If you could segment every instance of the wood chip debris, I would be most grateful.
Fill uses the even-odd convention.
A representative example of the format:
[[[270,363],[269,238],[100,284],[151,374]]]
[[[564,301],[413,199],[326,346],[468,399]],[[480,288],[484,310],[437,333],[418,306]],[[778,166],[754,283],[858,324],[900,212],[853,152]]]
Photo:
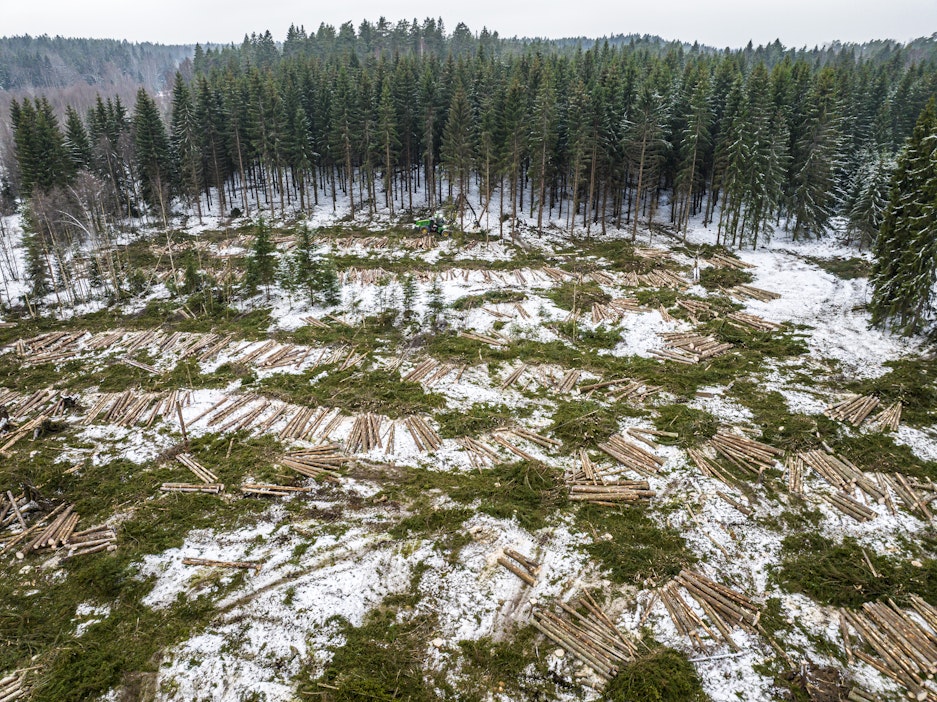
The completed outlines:
[[[506,547],[503,551],[504,555],[498,557],[497,562],[510,571],[530,586],[534,586],[541,569],[540,564],[527,557],[517,551]]]
[[[598,448],[627,467],[643,475],[655,474],[665,464],[666,460],[628,441],[619,434],[613,434],[607,442],[598,444]]]
[[[934,680],[934,674],[937,669],[937,609],[916,594],[909,596],[911,610],[902,610],[892,600],[864,603],[861,611],[840,610],[842,616],[860,639],[868,645],[875,655],[871,655],[858,646],[850,646],[852,655],[904,687],[910,700],[937,701],[937,684]]]
[[[829,406],[824,410],[824,414],[831,419],[848,422],[855,426],[861,425],[881,401],[873,396],[852,395]]]
[[[619,667],[632,661],[637,653],[637,646],[621,632],[596,602],[587,590],[579,599],[568,604],[559,602],[559,612],[542,609],[535,610],[531,622],[541,633],[588,666],[598,678],[607,683],[618,673]]]
[[[191,565],[213,567],[218,567],[253,570],[257,573],[262,569],[262,564],[257,562],[245,561],[225,561],[191,557],[187,557],[182,560],[184,565]]]

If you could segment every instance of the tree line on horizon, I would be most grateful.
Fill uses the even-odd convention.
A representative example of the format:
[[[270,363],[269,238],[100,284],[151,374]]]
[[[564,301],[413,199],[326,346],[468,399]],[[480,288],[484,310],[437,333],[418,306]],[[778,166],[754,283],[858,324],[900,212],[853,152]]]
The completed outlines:
[[[472,34],[462,23],[448,36],[440,23],[429,20],[392,54],[388,28],[364,23],[357,33],[349,22],[337,31],[324,25],[314,35],[292,26],[280,47],[268,32],[246,38],[242,44],[196,50],[191,67],[177,74],[165,107],[142,88],[131,110],[116,98],[101,97],[87,114],[68,107],[62,125],[46,99],[25,98],[10,105],[16,156],[7,165],[6,195],[30,202],[31,222],[50,249],[145,213],[168,225],[176,205],[196,214],[253,215],[255,204],[271,217],[345,201],[354,213],[407,213],[450,206],[462,225],[492,221],[501,233],[513,230],[522,212],[535,221],[538,232],[549,222],[586,235],[658,225],[685,232],[692,218],[717,226],[720,243],[730,247],[757,246],[781,226],[796,239],[820,237],[836,222],[856,243],[872,245],[886,217],[898,156],[937,87],[937,62],[886,44],[871,52],[845,48],[836,53],[785,49],[778,44],[729,52],[651,42],[598,43],[587,49],[549,43],[505,44],[495,33]]]

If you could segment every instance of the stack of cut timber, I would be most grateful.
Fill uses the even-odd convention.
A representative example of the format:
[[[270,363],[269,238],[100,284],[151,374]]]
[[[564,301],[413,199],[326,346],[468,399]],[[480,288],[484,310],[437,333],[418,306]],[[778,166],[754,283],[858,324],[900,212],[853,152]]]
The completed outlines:
[[[21,559],[31,552],[47,548],[55,549],[67,542],[74,530],[79,518],[73,511],[73,505],[61,505],[62,509],[58,512],[57,516],[26,545],[17,552],[16,557]]]
[[[567,484],[571,486],[576,485],[602,485],[606,483],[598,468],[593,462],[585,449],[580,448],[578,453],[580,461],[580,468],[572,472],[566,479]]]
[[[726,643],[736,651],[741,650],[731,637],[730,627],[740,627],[755,632],[761,614],[759,607],[743,595],[710,579],[695,571],[684,569],[675,579],[700,606],[710,621],[719,631]]]
[[[525,460],[532,462],[539,462],[539,459],[510,442],[499,433],[494,433],[490,436],[493,441],[506,449],[515,455]]]
[[[659,391],[661,387],[649,385],[642,381],[631,381],[622,387],[617,388],[611,391],[611,397],[616,402],[625,399],[642,402],[649,396]]]
[[[421,382],[433,373],[443,365],[435,359],[431,358],[427,358],[410,371],[410,372],[403,376],[403,380],[409,382]]]
[[[876,513],[864,504],[856,500],[846,492],[835,492],[822,495],[828,502],[846,515],[860,522],[870,521],[876,517]]]
[[[202,466],[193,458],[191,454],[185,453],[181,453],[176,456],[177,461],[186,467],[201,480],[206,484],[214,484],[218,482],[218,478],[210,471]]]
[[[741,299],[755,299],[760,301],[767,302],[780,299],[780,295],[776,293],[747,285],[740,285],[725,291],[734,297]]]
[[[564,282],[576,276],[564,270],[553,267],[543,267],[541,270],[548,278],[556,282]]]
[[[0,530],[17,523],[24,529],[27,528],[23,513],[29,501],[26,495],[22,494],[16,497],[9,490],[4,494],[0,494]]]
[[[565,617],[546,610],[539,610],[534,613],[532,623],[542,633],[592,669],[596,676],[606,682],[616,676],[619,666],[634,660],[637,650],[635,644],[625,637],[595,601],[586,591],[580,599],[569,604],[559,603]]]
[[[135,360],[128,357],[124,357],[118,360],[126,365],[140,369],[154,375],[158,374],[160,372],[155,367]]]
[[[534,561],[520,553],[510,548],[504,548],[504,554],[509,557],[500,556],[497,558],[498,563],[516,575],[527,584],[531,586],[535,585],[536,579],[540,572],[540,564]]]
[[[338,475],[337,470],[347,459],[338,452],[338,446],[333,443],[289,453],[284,455],[279,461],[281,465],[288,467],[308,477],[317,477],[322,476],[334,478]]]
[[[754,265],[746,263],[740,260],[721,254],[717,253],[712,255],[709,259],[710,264],[714,267],[725,268],[733,268],[739,270],[751,269],[755,267]]]
[[[845,492],[851,492],[853,488],[857,487],[878,502],[884,502],[885,498],[884,492],[878,484],[867,476],[846,458],[818,450],[798,454],[804,463],[815,470],[828,482],[835,487]]]
[[[160,489],[164,492],[197,493],[219,494],[224,491],[224,484],[212,484],[172,483],[163,483]]]
[[[765,319],[756,315],[740,312],[734,312],[727,315],[730,324],[740,328],[748,327],[763,332],[776,331],[781,328],[780,324]]]
[[[312,440],[322,428],[321,436],[327,435],[341,419],[340,409],[299,407],[293,406],[288,410],[290,418],[279,434],[280,440],[293,439],[301,439]]]
[[[801,457],[796,455],[790,455],[785,462],[788,478],[788,488],[791,493],[796,494],[803,494],[803,474],[805,463]]]
[[[717,640],[717,634],[708,627],[681,595],[676,581],[671,581],[661,588],[658,592],[661,600],[679,634],[686,636],[696,648],[701,649],[705,647],[699,631],[705,632],[713,640]]]
[[[501,384],[500,389],[504,390],[514,384],[528,368],[528,364],[522,363],[510,373]]]
[[[25,671],[17,671],[8,675],[0,676],[0,702],[11,702],[22,698],[27,692],[27,688],[24,687]]]
[[[505,346],[510,344],[510,340],[497,332],[492,332],[489,334],[484,334],[465,332],[459,332],[461,337],[466,338],[490,345],[497,346]]]
[[[873,420],[873,424],[881,431],[897,431],[901,418],[902,402],[896,402],[883,409]]]
[[[890,475],[886,474],[880,474],[881,481],[893,490],[907,509],[913,513],[917,513],[922,518],[928,521],[933,520],[933,515],[927,504],[934,498],[933,492],[929,495],[923,496],[918,493],[920,486],[914,484],[904,475],[896,472]],[[925,490],[931,491],[928,486],[924,486]]]
[[[562,442],[558,440],[543,436],[527,429],[520,427],[513,427],[505,431],[517,437],[548,449],[562,446]]]
[[[643,475],[657,473],[660,467],[664,465],[665,460],[624,439],[621,435],[616,434],[611,436],[607,442],[598,444],[598,448],[617,460],[627,467]]]
[[[637,427],[630,427],[625,431],[628,435],[647,445],[651,448],[657,450],[659,447],[655,440],[660,437],[676,439],[680,436],[674,432],[670,432],[648,429]]]
[[[25,542],[30,538],[35,538],[46,524],[60,516],[66,509],[70,509],[69,505],[62,503],[51,511],[40,518],[27,528],[24,528],[5,543],[0,551],[0,554],[6,553],[19,543]],[[19,514],[21,526],[25,525],[25,521],[22,521],[22,515]],[[28,547],[20,551],[25,552],[32,549]]]
[[[566,372],[560,381],[556,383],[555,389],[559,392],[564,393],[571,392],[581,377],[581,371],[576,369]]]
[[[772,468],[776,464],[777,458],[783,456],[783,451],[768,445],[737,434],[720,431],[709,440],[708,444],[720,455],[739,468],[759,475],[767,468]]]
[[[699,468],[702,473],[708,477],[716,479],[728,485],[734,485],[734,481],[730,474],[723,470],[720,466],[714,459],[715,451],[710,446],[704,445],[701,449],[691,448],[687,449],[687,453],[695,465]],[[712,453],[712,456],[705,454],[706,449]]]
[[[606,285],[610,286],[615,285],[616,282],[614,276],[605,271],[597,269],[589,273],[585,278],[586,280],[590,280],[600,285]]]
[[[117,534],[112,527],[101,525],[84,530],[72,532],[72,533],[62,548],[67,552],[62,556],[63,560],[78,556],[86,555],[103,551],[116,551]]]
[[[429,425],[425,418],[418,415],[413,415],[405,418],[404,423],[408,430],[418,450],[422,452],[434,451],[442,445],[442,440],[438,433]]]
[[[622,318],[625,314],[640,311],[640,306],[637,299],[627,298],[616,298],[605,304],[594,302],[591,312],[592,322],[596,324],[608,321],[616,322]]]
[[[665,349],[651,350],[652,354],[663,360],[671,360],[686,364],[695,364],[705,359],[714,357],[725,353],[733,347],[731,343],[721,342],[709,336],[704,336],[694,332],[677,332],[661,334],[665,342]]]
[[[250,495],[279,496],[286,496],[292,494],[309,492],[313,488],[305,487],[296,487],[273,484],[245,483],[240,488],[242,493]]]
[[[702,301],[687,299],[680,299],[675,303],[680,307],[686,311],[694,322],[702,318],[710,318],[718,315],[712,308],[710,304]]]
[[[5,454],[21,439],[39,429],[48,418],[46,415],[40,415],[18,427],[0,448],[0,454]]]
[[[910,699],[937,701],[937,687],[933,679],[937,666],[937,608],[916,595],[910,595],[910,601],[913,611],[901,610],[890,598],[887,604],[883,602],[865,603],[861,612],[841,609],[842,616],[861,638],[875,653],[877,658],[856,647],[851,649],[853,655],[904,687]]]
[[[569,498],[572,501],[588,502],[597,505],[614,507],[623,502],[635,502],[649,499],[655,496],[656,492],[650,489],[647,481],[622,480],[601,485],[595,485],[587,483],[573,483],[569,484],[570,489]]]
[[[320,329],[328,330],[330,327],[319,319],[315,317],[311,316],[307,316],[302,319],[310,326]]]
[[[473,465],[478,468],[487,464],[495,464],[501,461],[500,457],[494,449],[483,442],[467,436],[459,439],[458,442],[469,453],[469,458]]]
[[[841,421],[847,421],[855,426],[859,426],[879,404],[879,399],[873,396],[865,396],[853,395],[841,401],[829,406],[824,410],[824,414],[830,418]]]
[[[380,436],[380,430],[383,419],[379,414],[367,413],[356,416],[350,433],[346,441],[348,451],[354,453],[361,451],[366,453],[375,448],[382,448]]]

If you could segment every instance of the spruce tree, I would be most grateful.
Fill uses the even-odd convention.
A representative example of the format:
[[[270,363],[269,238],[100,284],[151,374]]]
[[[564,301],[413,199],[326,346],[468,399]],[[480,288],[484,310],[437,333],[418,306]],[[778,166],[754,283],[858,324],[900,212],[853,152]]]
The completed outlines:
[[[911,137],[899,156],[891,183],[891,191],[883,222],[873,250],[875,258],[871,279],[873,290],[871,306],[874,324],[893,326],[906,333],[920,332],[935,321],[937,302],[937,105],[933,98],[921,113]]]
[[[269,298],[269,286],[275,281],[276,271],[276,263],[275,248],[270,236],[269,228],[261,219],[257,226],[251,255],[247,262],[245,277],[245,288],[249,294],[255,294],[260,286],[264,286],[266,294]]]
[[[170,128],[170,136],[175,173],[180,186],[179,190],[188,198],[190,202],[194,201],[200,224],[202,221],[202,213],[200,192],[202,181],[202,158],[199,129],[194,103],[188,86],[183,79],[181,74],[177,72],[173,89],[172,116]]]
[[[144,197],[150,207],[158,207],[165,227],[168,223],[168,213],[171,178],[171,166],[169,141],[155,102],[144,89],[139,88],[134,111],[133,124],[135,154]]]
[[[464,89],[460,83],[453,94],[444,131],[441,155],[442,161],[449,175],[450,183],[457,182],[459,191],[458,204],[460,219],[460,229],[464,230],[464,218],[469,177],[474,154],[471,124],[472,120],[471,109]]]

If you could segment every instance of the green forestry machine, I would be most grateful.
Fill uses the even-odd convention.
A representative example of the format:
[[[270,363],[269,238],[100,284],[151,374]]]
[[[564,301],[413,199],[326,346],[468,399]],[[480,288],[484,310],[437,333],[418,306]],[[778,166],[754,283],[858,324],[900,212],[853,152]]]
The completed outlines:
[[[443,217],[442,212],[438,212],[432,217],[416,221],[413,225],[417,228],[424,234],[430,234],[428,233],[450,235],[450,230]]]

